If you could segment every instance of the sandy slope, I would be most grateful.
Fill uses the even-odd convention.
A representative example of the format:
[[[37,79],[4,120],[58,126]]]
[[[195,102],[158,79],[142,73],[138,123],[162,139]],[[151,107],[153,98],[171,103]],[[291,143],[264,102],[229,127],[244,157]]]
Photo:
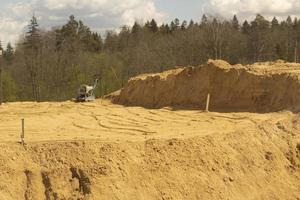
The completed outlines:
[[[205,113],[200,110],[179,110],[175,111],[170,108],[156,109],[144,109],[140,107],[125,107],[112,104],[106,100],[99,100],[93,103],[77,104],[71,102],[55,103],[25,103],[9,103],[1,106],[0,115],[0,129],[2,141],[18,141],[21,128],[21,123],[20,119],[24,117],[26,129],[25,132],[27,142],[58,140],[77,140],[100,139],[106,141],[114,141],[118,140],[127,141],[142,141],[146,138],[169,138],[176,137],[185,138],[208,135],[214,133],[222,131],[227,133],[241,129],[253,128],[253,120],[260,122],[273,116],[271,115],[245,114],[233,113],[229,114],[215,113]]]
[[[94,103],[76,104],[71,102],[55,103],[11,103],[0,106],[0,199],[48,199],[156,199],[300,199],[300,116],[287,111],[275,113],[258,114],[252,113],[204,113],[198,110],[174,110],[170,108],[152,109],[114,105],[105,100],[98,100]],[[21,118],[25,118],[27,144],[24,148],[18,144]]]
[[[126,86],[119,91],[106,97],[111,98],[113,102],[124,105],[139,106],[150,108],[161,108],[167,106],[173,106],[199,108],[205,108],[207,94],[210,93],[211,97],[210,109],[214,111],[230,112],[234,111],[253,112],[257,112],[261,113],[279,111],[285,109],[296,111],[300,111],[300,64],[292,63],[286,63],[282,61],[273,62],[257,63],[250,65],[233,65],[221,60],[209,60],[208,63],[195,67],[184,67],[156,74],[146,74],[131,78]]]

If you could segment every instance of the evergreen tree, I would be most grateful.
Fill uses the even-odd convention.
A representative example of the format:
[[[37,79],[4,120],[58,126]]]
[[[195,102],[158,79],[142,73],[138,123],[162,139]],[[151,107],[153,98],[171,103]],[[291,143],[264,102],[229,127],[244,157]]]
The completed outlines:
[[[38,27],[39,27],[37,20],[37,18],[33,15],[28,26],[28,30],[25,37],[25,43],[28,48],[32,48],[35,49],[36,52],[39,45],[40,39],[39,35],[40,31]]]
[[[2,56],[4,52],[3,51],[2,42],[0,40],[0,56]]]
[[[250,32],[250,25],[247,20],[245,20],[242,26],[242,33],[245,34],[249,34]]]
[[[208,23],[208,19],[206,15],[204,14],[202,17],[201,21],[201,25],[207,25]]]
[[[279,27],[279,23],[277,19],[275,18],[277,17],[274,17],[271,22],[271,27],[273,30]]]
[[[286,24],[289,26],[293,26],[291,25],[293,24],[291,16],[288,16],[286,20]]]
[[[186,30],[187,28],[187,22],[188,21],[184,20],[181,25],[181,30]]]
[[[28,30],[26,34],[25,41],[25,49],[26,47],[25,56],[25,63],[27,71],[30,77],[30,80],[32,92],[32,99],[38,102],[40,98],[39,91],[38,79],[39,73],[38,75],[39,70],[41,67],[40,57],[39,56],[41,43],[40,36],[39,25],[38,25],[36,17],[33,15],[28,26]]]
[[[236,15],[234,15],[234,16],[231,23],[232,23],[232,27],[236,30],[239,30],[240,28],[239,22]]]
[[[158,27],[156,22],[153,18],[150,23],[150,30],[154,33],[156,33],[158,31]]]
[[[8,43],[5,51],[4,52],[4,59],[5,57],[8,61],[9,60],[13,57],[14,51],[12,46],[11,43]]]
[[[176,30],[180,27],[180,23],[179,19],[175,18],[171,23],[170,26],[171,31],[175,31]]]
[[[90,50],[93,51],[98,52],[102,51],[103,47],[103,41],[101,35],[97,33],[92,33],[92,38],[90,42]]]
[[[63,26],[61,30],[61,31],[65,37],[69,37],[74,38],[78,35],[79,29],[79,22],[75,20],[74,14],[73,16],[72,14],[69,18],[69,20],[66,25]]]
[[[132,34],[136,34],[140,32],[142,29],[142,28],[138,22],[135,22],[132,28],[131,32]]]
[[[194,26],[195,24],[193,20],[190,20],[188,27],[189,28],[195,27]]]
[[[145,24],[145,28],[151,32],[156,33],[158,31],[158,27],[156,22],[153,18],[150,22],[148,20]]]
[[[159,29],[160,32],[166,34],[170,33],[170,29],[168,24],[162,24]]]
[[[258,14],[257,13],[255,20],[251,22],[251,29],[256,30],[254,29],[262,30],[266,30],[268,29],[270,25],[269,21],[266,20],[262,15]]]

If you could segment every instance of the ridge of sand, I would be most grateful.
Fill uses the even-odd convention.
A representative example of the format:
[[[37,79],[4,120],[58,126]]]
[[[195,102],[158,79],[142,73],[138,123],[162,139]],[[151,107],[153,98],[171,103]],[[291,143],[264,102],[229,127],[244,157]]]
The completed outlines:
[[[233,65],[221,60],[209,60],[208,63],[197,67],[185,67],[167,71],[162,73],[152,74],[146,74],[132,78],[129,80],[127,85],[119,91],[108,96],[114,103],[132,106],[142,106],[148,108],[161,108],[167,106],[186,108],[196,108],[204,109],[205,107],[207,94],[210,93],[211,97],[210,109],[213,111],[230,112],[240,111],[253,112],[260,112],[258,113],[277,111],[285,109],[297,112],[300,108],[300,83],[299,79],[300,71],[300,64],[292,63],[286,63],[282,61],[259,63],[244,66],[239,64]]]

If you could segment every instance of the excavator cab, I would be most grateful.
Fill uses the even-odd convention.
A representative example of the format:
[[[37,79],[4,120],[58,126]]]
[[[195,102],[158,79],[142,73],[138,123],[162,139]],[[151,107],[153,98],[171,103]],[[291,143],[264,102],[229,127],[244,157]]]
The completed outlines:
[[[98,79],[96,79],[93,86],[86,85],[84,84],[79,87],[78,92],[78,96],[73,100],[76,102],[87,102],[94,101],[96,97],[95,96],[94,91],[98,83]]]

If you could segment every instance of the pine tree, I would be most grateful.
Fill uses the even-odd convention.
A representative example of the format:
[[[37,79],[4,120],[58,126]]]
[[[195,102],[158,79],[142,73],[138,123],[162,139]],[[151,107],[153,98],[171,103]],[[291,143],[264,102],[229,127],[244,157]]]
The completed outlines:
[[[7,44],[6,50],[4,52],[4,57],[8,60],[10,60],[12,57],[14,53],[13,47],[12,46],[10,42]]]
[[[186,30],[187,28],[187,22],[188,21],[184,20],[181,25],[181,30]]]
[[[26,39],[26,46],[30,48],[34,48],[37,49],[39,44],[39,32],[40,32],[38,27],[39,27],[37,20],[37,18],[33,15],[28,26],[28,31],[27,31],[25,39]]]
[[[234,15],[234,16],[231,23],[232,23],[232,27],[236,30],[239,30],[240,28],[239,22],[236,15]]]
[[[194,27],[195,24],[193,20],[190,20],[190,22],[188,26],[188,28],[190,28]]]
[[[28,30],[26,34],[25,40],[26,56],[26,64],[27,70],[30,76],[31,85],[32,89],[33,100],[38,101],[39,101],[39,96],[38,76],[38,72],[40,67],[40,63],[38,59],[38,57],[40,50],[40,36],[39,25],[38,25],[36,17],[33,15],[28,26]]]
[[[90,41],[89,46],[88,46],[91,51],[98,52],[102,51],[103,47],[103,43],[101,35],[97,33],[92,33],[92,39]]]
[[[62,33],[63,31],[65,35],[71,37],[76,37],[77,34],[78,36],[79,28],[79,22],[75,19],[74,15],[71,15],[69,18],[69,20],[67,24],[62,27]]]
[[[291,25],[293,24],[291,16],[288,16],[286,20],[286,24],[289,26],[293,26]]]
[[[3,50],[2,43],[0,40],[0,56],[4,55],[3,54]]]
[[[159,29],[160,32],[166,34],[170,33],[170,29],[168,24],[162,24]]]
[[[262,16],[263,15],[257,14],[255,20],[251,22],[251,27],[252,29],[256,29],[257,28],[261,30],[265,30],[269,28],[270,24],[269,21],[268,21]]]
[[[147,21],[144,26],[144,28],[145,28],[150,31],[151,31],[151,26],[149,21]]]
[[[273,30],[277,28],[278,28],[279,24],[278,19],[277,21],[276,17],[274,17],[271,22],[271,27]]]
[[[149,31],[155,33],[158,31],[158,27],[156,22],[153,18],[150,22],[148,21],[146,22],[144,27]]]
[[[173,31],[177,30],[180,26],[180,22],[178,18],[176,18],[171,22],[170,27],[171,31]]]
[[[140,32],[142,29],[141,25],[137,22],[135,22],[131,30],[132,35],[133,34],[136,34]]]
[[[150,30],[154,33],[156,33],[158,31],[158,27],[156,22],[153,18],[150,23]]]
[[[204,14],[202,17],[201,21],[201,25],[207,25],[208,23],[208,19],[206,15]]]

